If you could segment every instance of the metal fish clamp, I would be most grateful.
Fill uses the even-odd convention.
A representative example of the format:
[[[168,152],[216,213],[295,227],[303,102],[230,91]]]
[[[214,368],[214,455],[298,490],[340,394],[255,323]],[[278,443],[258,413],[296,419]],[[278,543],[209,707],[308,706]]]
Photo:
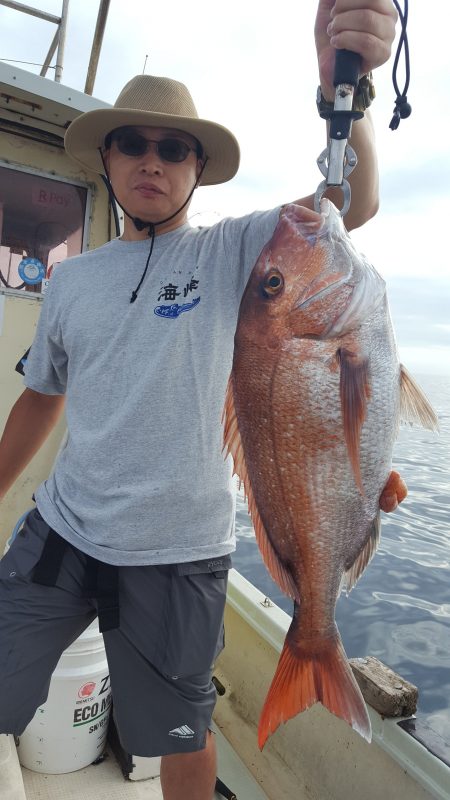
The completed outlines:
[[[336,54],[336,63],[334,77],[335,93],[334,108],[328,112],[322,112],[321,116],[330,120],[330,130],[329,143],[317,159],[318,166],[325,179],[319,185],[315,193],[314,204],[315,210],[320,213],[320,202],[325,191],[330,187],[340,187],[343,194],[343,205],[340,211],[342,218],[348,212],[351,201],[351,186],[347,179],[357,164],[357,157],[355,151],[347,142],[350,137],[352,122],[363,117],[363,112],[352,110],[354,93],[359,78],[360,56],[350,51],[338,50]]]

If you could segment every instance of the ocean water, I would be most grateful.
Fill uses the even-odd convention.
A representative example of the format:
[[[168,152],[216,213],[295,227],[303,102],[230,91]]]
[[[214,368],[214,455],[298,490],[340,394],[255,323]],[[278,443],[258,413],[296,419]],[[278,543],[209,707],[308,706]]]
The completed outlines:
[[[450,378],[415,375],[439,416],[440,434],[409,426],[402,427],[394,452],[393,464],[407,482],[409,493],[407,498],[393,514],[382,514],[381,542],[376,554],[356,586],[348,596],[343,594],[338,600],[336,618],[348,657],[374,656],[419,688],[418,715],[439,737],[446,752],[450,753]],[[275,603],[291,614],[293,602],[283,594],[267,573],[257,547],[251,522],[243,497],[239,495],[237,515],[237,551],[234,557],[234,567]]]

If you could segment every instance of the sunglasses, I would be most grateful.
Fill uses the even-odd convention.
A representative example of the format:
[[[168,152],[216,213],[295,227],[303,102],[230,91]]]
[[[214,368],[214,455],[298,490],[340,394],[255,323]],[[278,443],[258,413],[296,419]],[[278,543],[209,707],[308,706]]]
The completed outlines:
[[[154,144],[158,156],[164,161],[171,163],[179,163],[185,161],[191,151],[199,153],[197,149],[189,146],[184,140],[171,137],[167,137],[160,140],[154,140],[148,139],[132,129],[118,129],[112,132],[111,139],[116,142],[118,150],[123,154],[132,157],[140,157],[146,154]]]

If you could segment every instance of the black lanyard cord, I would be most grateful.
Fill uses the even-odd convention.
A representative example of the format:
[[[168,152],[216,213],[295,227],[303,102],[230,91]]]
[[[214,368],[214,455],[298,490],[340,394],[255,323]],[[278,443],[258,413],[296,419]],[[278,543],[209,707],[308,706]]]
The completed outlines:
[[[401,9],[398,0],[393,0],[395,6],[398,12],[401,24],[401,32],[394,63],[392,77],[394,88],[397,95],[392,119],[389,126],[391,130],[396,130],[400,123],[401,119],[405,119],[410,116],[412,110],[410,105],[407,101],[407,93],[410,81],[410,68],[409,45],[406,30],[408,18],[408,0],[404,1],[404,13]],[[397,73],[401,52],[404,47],[405,67],[405,83],[403,92],[400,91],[397,80]]]
[[[142,275],[138,285],[135,290],[133,290],[130,300],[130,304],[135,302],[137,298],[140,288],[145,278],[148,268],[150,260],[153,250],[155,238],[155,227],[153,223],[150,223],[149,228],[148,234],[151,238],[151,242],[150,249],[146,262],[145,268]]]

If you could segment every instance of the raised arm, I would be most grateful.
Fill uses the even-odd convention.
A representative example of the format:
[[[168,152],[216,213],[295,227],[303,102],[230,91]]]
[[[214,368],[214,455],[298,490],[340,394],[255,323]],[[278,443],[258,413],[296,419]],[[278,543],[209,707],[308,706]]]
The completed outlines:
[[[362,60],[361,69],[363,74],[374,70],[389,59],[394,38],[397,13],[391,0],[319,0],[315,26],[315,37],[321,90],[324,100],[334,102],[333,78],[336,49],[347,49],[360,54]],[[345,224],[348,230],[359,227],[375,215],[378,209],[378,171],[374,132],[369,111],[366,111],[363,119],[354,122],[350,142],[358,157],[358,164],[349,177],[352,191],[351,206],[345,218]],[[342,204],[341,190],[327,190],[326,194],[339,208]],[[314,196],[311,195],[295,202],[314,208]]]

